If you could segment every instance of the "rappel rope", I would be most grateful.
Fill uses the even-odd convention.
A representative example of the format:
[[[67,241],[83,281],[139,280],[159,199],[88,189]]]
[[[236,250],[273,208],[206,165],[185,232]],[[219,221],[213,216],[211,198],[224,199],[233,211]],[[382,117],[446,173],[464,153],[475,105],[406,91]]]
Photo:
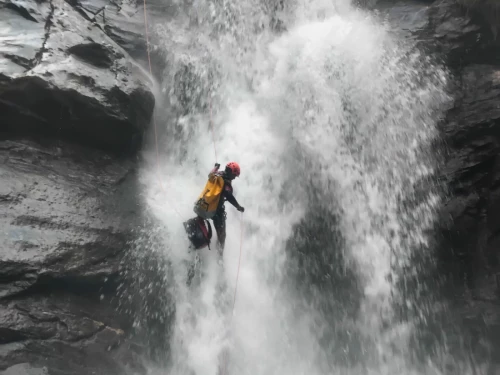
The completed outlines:
[[[214,149],[215,159],[217,163],[217,155],[215,142],[214,127],[212,117],[212,104],[211,95],[209,98],[209,106],[210,122],[212,134],[212,137]]]
[[[242,251],[243,229],[243,213],[241,213],[240,228],[240,249],[239,253],[238,266],[236,276],[235,287],[234,291],[233,304],[230,317],[229,326],[231,329],[232,323],[232,321],[234,314],[236,300],[239,275],[241,260]],[[223,368],[222,375],[226,375],[228,360],[228,356],[227,352],[224,356],[224,363]]]
[[[243,213],[241,213],[240,226],[240,247],[237,272],[236,277],[232,309],[231,312],[229,326],[231,326],[235,307],[240,267],[242,251],[243,229]],[[146,42],[146,46],[150,75],[153,76],[149,44],[149,38],[147,16],[147,7],[146,0],[143,0],[144,8],[144,18]],[[155,143],[157,164],[158,178],[162,189],[165,190],[161,179],[158,143],[157,130],[156,117],[153,112],[153,119],[155,139]],[[215,142],[215,136],[214,127],[212,119],[212,108],[211,97],[209,97],[209,102],[210,124],[214,149],[215,159],[217,162],[217,154]],[[225,359],[223,375],[225,375],[227,366],[227,355]],[[177,215],[182,218],[179,212],[172,206]]]

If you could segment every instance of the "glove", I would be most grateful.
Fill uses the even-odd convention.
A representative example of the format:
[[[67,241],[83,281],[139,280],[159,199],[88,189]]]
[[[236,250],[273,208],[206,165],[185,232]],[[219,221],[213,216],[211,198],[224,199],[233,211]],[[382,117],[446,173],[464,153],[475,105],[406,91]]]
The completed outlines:
[[[215,168],[219,169],[220,168],[220,164],[219,163],[215,163]]]
[[[244,207],[240,206],[236,209],[240,212],[244,212]]]

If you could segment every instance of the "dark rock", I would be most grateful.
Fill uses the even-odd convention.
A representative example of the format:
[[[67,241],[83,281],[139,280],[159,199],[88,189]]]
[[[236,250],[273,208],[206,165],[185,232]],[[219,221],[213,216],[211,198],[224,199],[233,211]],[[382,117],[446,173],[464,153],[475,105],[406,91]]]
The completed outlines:
[[[128,52],[141,59],[145,59],[144,19],[140,2],[107,2],[101,6],[98,0],[87,2],[52,0],[0,0],[0,27],[5,42],[0,47],[0,249],[0,374],[109,374],[146,373],[141,360],[147,350],[138,339],[132,323],[137,315],[137,308],[147,310],[140,319],[147,340],[165,341],[165,315],[171,314],[166,300],[156,298],[163,285],[158,282],[144,294],[143,289],[153,278],[134,284],[134,295],[128,289],[128,277],[133,278],[135,274],[125,259],[133,233],[142,216],[137,198],[135,164],[133,160],[121,158],[116,153],[134,153],[140,148],[153,111],[154,99],[150,89],[153,83],[142,67],[131,59]],[[157,338],[148,331],[150,320],[158,329]]]
[[[451,232],[447,233],[454,251],[470,261],[492,265],[497,264],[498,250],[489,246],[499,230],[497,216],[491,208],[499,206],[500,158],[500,68],[489,65],[471,65],[463,69],[459,78],[460,88],[454,107],[448,114],[447,120],[441,128],[449,148],[448,160],[445,171],[451,190],[452,197],[447,204],[444,215],[450,219],[447,225]],[[485,246],[478,244],[482,237],[486,240]]]
[[[390,27],[392,31],[409,39],[415,39],[418,35],[429,27],[430,19],[430,5],[423,1],[396,1],[386,0],[382,1],[372,0],[362,0],[358,2],[360,6],[371,10],[375,9],[381,20],[381,22],[388,21],[386,24]]]
[[[100,44],[94,43],[87,43],[73,46],[68,49],[68,52],[91,64],[101,68],[112,68],[114,58],[113,53],[111,50]]]
[[[498,234],[500,230],[498,211],[500,202],[500,67],[489,64],[469,64],[456,71],[456,79],[455,106],[448,113],[446,121],[441,125],[442,135],[448,148],[447,159],[443,172],[449,189],[449,195],[440,220],[445,241],[439,248],[439,257],[442,265],[441,272],[449,278],[455,286],[451,295],[456,307],[454,313],[462,317],[462,323],[470,335],[471,344],[479,358],[499,358],[499,342],[500,322],[498,311],[500,292],[498,277],[500,273],[500,245]],[[483,61],[487,54],[466,57]],[[491,63],[496,63],[496,52],[491,52]]]
[[[0,370],[9,368],[11,374],[17,364],[28,363],[36,369],[48,368],[49,374],[89,374],[93,373],[124,374],[124,358],[128,358],[129,365],[143,372],[138,356],[134,353],[125,330],[130,330],[131,324],[127,316],[117,316],[114,298],[120,277],[121,265],[133,229],[140,217],[135,200],[134,162],[116,159],[109,154],[57,141],[40,141],[12,140],[0,142],[0,175],[2,180],[0,225],[3,229],[0,239],[0,353]]]
[[[0,150],[5,161],[0,168],[3,183],[6,188],[3,195],[10,198],[2,202],[5,212],[0,218],[6,236],[1,245],[2,255],[2,280],[6,280],[2,293],[3,297],[17,294],[23,288],[44,278],[59,277],[74,277],[96,279],[103,275],[110,277],[118,272],[117,254],[123,251],[126,244],[128,230],[135,220],[136,207],[120,208],[119,196],[115,195],[134,166],[131,162],[119,162],[106,155],[79,148],[73,145],[71,151],[63,143],[60,148],[55,144],[46,148],[31,142],[0,141]],[[106,211],[108,207],[111,212],[132,209],[125,217],[115,217]]]
[[[447,297],[451,308],[439,318],[440,313],[433,314],[429,321],[435,320],[437,329],[447,332],[450,347],[467,339],[471,354],[478,363],[492,363],[488,373],[494,374],[500,360],[500,313],[500,214],[500,111],[500,44],[495,34],[498,24],[492,26],[493,15],[487,16],[460,6],[459,2],[466,3],[473,8],[490,9],[499,7],[486,2],[438,0],[433,2],[411,1],[386,2],[382,10],[389,14],[389,20],[407,29],[419,48],[449,68],[450,78],[449,92],[454,96],[454,102],[451,109],[443,108],[446,112],[446,119],[440,123],[441,141],[438,147],[445,146],[443,162],[440,179],[445,185],[444,203],[437,225],[438,236],[436,250],[438,261],[438,274],[424,280],[440,301]],[[414,8],[420,11],[407,14],[405,10]]]
[[[480,20],[474,18],[454,0],[438,0],[429,6],[428,11],[429,20],[427,26],[415,33],[421,41],[420,45],[423,49],[433,53],[439,52],[445,59],[448,66],[454,69],[464,66],[471,63],[490,63],[494,61],[500,62],[500,54],[498,41],[496,41],[488,25]]]
[[[143,8],[143,3],[130,0],[117,1],[101,0],[83,0],[79,1],[71,0],[69,2],[84,15],[89,20],[97,24],[109,36],[135,58],[139,56],[145,56],[146,52],[146,43]]]
[[[126,51],[136,60],[140,62],[145,68],[149,69],[146,42],[146,29],[144,13],[144,2],[132,0],[65,0],[69,3],[83,16],[97,26]],[[150,0],[146,2],[149,40],[150,45],[149,49],[153,72],[156,77],[160,77],[165,67],[165,59],[155,47],[158,43],[154,27],[158,22],[162,22],[176,14],[175,5],[173,2],[166,2],[159,0]]]
[[[27,363],[22,363],[10,367],[4,371],[0,372],[1,375],[47,375],[47,369],[42,367],[43,368],[40,368],[34,367]]]
[[[86,20],[68,4],[62,0],[17,2],[13,0],[2,0],[0,4],[4,9],[0,22],[6,26],[7,36],[12,42],[0,48],[0,109],[2,113],[0,128],[7,132],[49,134],[86,144],[121,152],[128,152],[133,139],[143,134],[149,124],[154,105],[154,98],[148,86],[152,84],[144,70],[131,60],[125,51],[96,26]],[[19,35],[21,28],[25,32]]]
[[[500,20],[499,16],[500,12],[500,4],[495,0],[472,1],[470,0],[457,0],[469,14],[473,14],[476,19],[480,22],[489,26],[492,33],[495,39],[498,37],[498,33],[500,28]]]

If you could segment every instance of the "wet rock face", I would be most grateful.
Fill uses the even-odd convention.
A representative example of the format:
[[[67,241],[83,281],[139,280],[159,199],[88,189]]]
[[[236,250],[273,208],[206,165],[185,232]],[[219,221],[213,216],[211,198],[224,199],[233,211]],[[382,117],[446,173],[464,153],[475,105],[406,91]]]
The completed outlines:
[[[144,33],[144,18],[141,6],[142,2],[131,0],[112,1],[104,0],[70,0],[69,3],[80,12],[80,14],[90,21],[96,24],[110,37],[118,44],[122,47],[134,58],[143,58],[146,54],[146,39]]]
[[[500,207],[500,70],[500,41],[496,39],[488,20],[463,8],[454,0],[438,0],[427,6],[428,20],[427,26],[415,34],[424,49],[430,51],[450,69],[450,92],[454,97],[454,101],[440,127],[444,148],[444,161],[441,172],[441,179],[447,187],[445,202],[438,225],[444,238],[437,250],[440,276],[445,276],[449,282],[453,313],[471,333],[471,345],[477,353],[484,349],[485,358],[489,357],[496,363],[500,357],[499,348],[500,317],[498,313],[498,302],[500,298],[500,223],[498,211]]]
[[[125,50],[143,42],[138,33],[127,33],[123,3],[112,3],[123,11],[105,24],[101,23],[78,2],[55,0],[0,0],[0,176],[0,332],[0,374],[108,374],[145,373],[139,361],[139,347],[131,341],[131,318],[117,312],[117,287],[124,282],[123,275],[126,264],[123,260],[141,214],[137,199],[135,154],[149,125],[154,106],[151,80]],[[144,15],[135,14],[128,21],[137,22]]]
[[[469,333],[471,351],[487,362],[500,362],[500,317],[498,306],[500,299],[500,160],[500,40],[493,34],[498,25],[491,25],[491,19],[473,10],[463,8],[458,0],[417,1],[379,2],[377,8],[388,12],[388,18],[398,31],[402,29],[406,31],[404,35],[415,41],[419,49],[449,70],[450,83],[449,92],[454,98],[450,108],[445,108],[445,117],[440,124],[441,142],[436,146],[443,161],[439,177],[445,188],[444,205],[437,221],[438,243],[436,253],[438,261],[438,277],[429,281],[434,294],[440,289],[436,280],[446,278],[444,292],[450,303],[450,310],[438,325],[440,329],[454,319],[460,328],[455,341],[459,341],[464,333]],[[482,8],[483,2],[469,2]]]
[[[446,146],[445,155],[445,163],[442,174],[448,188],[446,202],[440,222],[447,241],[441,256],[450,267],[449,272],[459,279],[467,281],[467,286],[473,288],[476,282],[488,277],[494,278],[500,272],[496,237],[500,230],[500,223],[497,219],[496,207],[500,205],[498,189],[500,168],[498,156],[500,151],[500,133],[498,129],[500,122],[500,69],[497,64],[499,60],[499,41],[495,40],[488,23],[462,8],[454,0],[437,0],[429,8],[429,26],[425,31],[418,34],[427,43],[435,39],[438,49],[438,54],[450,69],[450,91],[454,97],[454,103],[440,126],[442,138]]]
[[[459,5],[460,0],[403,0],[399,1],[385,0],[362,0],[363,6],[369,8],[375,8],[382,13],[399,34],[416,41],[420,50],[435,58],[449,68],[455,71],[471,63],[491,64],[500,62],[499,41],[492,32],[492,28],[485,19],[475,12],[471,12]]]
[[[154,104],[154,97],[150,90],[151,83],[144,71],[128,57],[127,53],[110,38],[103,30],[86,19],[75,9],[63,0],[31,1],[1,0],[0,5],[2,9],[0,20],[6,42],[0,46],[0,93],[1,129],[8,132],[50,134],[95,146],[120,152],[134,151],[140,143],[144,132],[149,124]]]
[[[483,32],[482,27],[477,24],[459,8],[454,0],[438,0],[429,7],[429,23],[428,28],[421,34],[425,37],[429,38],[434,42],[432,48],[436,48],[440,52],[446,56],[447,66],[461,65],[465,62],[471,54],[477,54],[486,36]]]
[[[500,69],[497,65],[471,64],[460,70],[458,85],[460,89],[453,109],[449,111],[447,120],[443,125],[443,134],[448,143],[449,151],[445,172],[448,177],[450,189],[450,198],[445,209],[447,220],[446,233],[451,251],[462,263],[460,270],[467,281],[466,285],[474,290],[477,285],[480,289],[486,278],[490,280],[491,287],[497,290],[497,299],[500,291],[497,280],[500,274],[500,256],[498,235],[500,231],[500,223],[497,211],[500,206],[500,106]]]
[[[10,297],[28,288],[43,278],[57,277],[98,279],[102,276],[110,277],[118,271],[116,256],[126,245],[126,231],[135,222],[136,208],[122,206],[126,201],[118,202],[120,189],[134,168],[132,162],[119,162],[106,155],[72,145],[56,143],[41,145],[33,142],[12,140],[0,142],[2,165],[0,169],[2,188],[0,194],[2,213],[0,219],[4,235],[1,245],[3,276],[10,282],[0,287],[0,297]],[[130,208],[129,217],[118,217],[114,215]]]
[[[2,325],[0,336],[2,347],[0,354],[0,366],[6,367],[13,362],[28,362],[33,366],[41,368],[45,367],[50,373],[74,373],[75,369],[79,373],[89,373],[106,368],[117,373],[121,370],[111,359],[114,355],[114,351],[126,340],[123,330],[114,328],[92,318],[80,316],[81,311],[72,311],[70,307],[74,306],[55,296],[49,298],[39,299],[27,299],[21,302],[14,301],[5,306],[0,307],[1,316],[0,321]],[[51,365],[47,366],[39,360],[41,354],[52,356]]]
[[[134,164],[130,161],[119,160],[105,153],[58,141],[33,142],[18,139],[0,142],[0,177],[2,181],[0,195],[0,224],[2,231],[0,238],[0,371],[11,368],[5,374],[16,374],[20,364],[27,363],[36,370],[46,368],[49,374],[90,374],[95,373],[124,374],[127,367],[141,368],[132,344],[129,340],[130,322],[116,312],[116,289],[122,268],[121,262],[140,214],[135,197]]]

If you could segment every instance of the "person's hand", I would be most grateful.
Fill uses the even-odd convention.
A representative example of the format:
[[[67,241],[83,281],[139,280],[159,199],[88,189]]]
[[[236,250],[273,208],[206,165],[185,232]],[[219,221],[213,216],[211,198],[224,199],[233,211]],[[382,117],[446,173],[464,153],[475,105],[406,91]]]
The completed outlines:
[[[219,169],[220,168],[220,164],[219,163],[215,163],[215,168]]]
[[[240,206],[236,209],[240,212],[244,212],[244,207]]]

